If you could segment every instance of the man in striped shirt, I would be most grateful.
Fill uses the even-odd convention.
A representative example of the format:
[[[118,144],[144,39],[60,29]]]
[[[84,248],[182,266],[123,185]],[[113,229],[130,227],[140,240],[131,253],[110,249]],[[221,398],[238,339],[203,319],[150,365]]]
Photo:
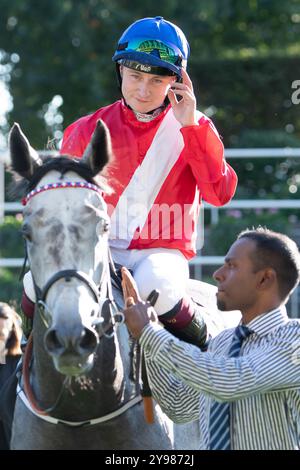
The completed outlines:
[[[239,357],[229,357],[228,353],[233,337],[233,329],[225,330],[210,341],[207,352],[177,339],[160,326],[153,308],[140,301],[125,310],[126,322],[132,334],[139,339],[145,353],[149,382],[154,396],[166,414],[176,423],[183,423],[199,419],[200,433],[199,449],[210,449],[209,421],[211,405],[216,401],[230,403],[230,448],[247,450],[300,449],[300,321],[288,319],[284,305],[299,282],[300,276],[300,254],[296,244],[289,237],[261,228],[242,232],[227,253],[224,265],[213,274],[218,284],[217,300],[218,308],[225,311],[240,310],[242,314],[242,324],[251,329],[251,334],[243,342]],[[128,274],[124,269],[124,284],[131,286]],[[133,298],[129,297],[127,305],[133,305]]]

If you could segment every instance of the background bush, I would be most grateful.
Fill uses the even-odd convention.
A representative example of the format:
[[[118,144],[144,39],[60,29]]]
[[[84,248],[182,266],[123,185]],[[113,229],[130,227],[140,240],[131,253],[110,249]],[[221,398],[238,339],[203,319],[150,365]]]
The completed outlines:
[[[20,232],[21,221],[20,217],[17,218],[13,216],[6,216],[4,221],[0,226],[0,258],[22,258],[24,255],[24,249],[22,239]],[[0,268],[0,283],[1,301],[10,303],[19,310],[19,306],[22,290],[22,281],[18,279],[22,268],[13,269],[5,268]]]

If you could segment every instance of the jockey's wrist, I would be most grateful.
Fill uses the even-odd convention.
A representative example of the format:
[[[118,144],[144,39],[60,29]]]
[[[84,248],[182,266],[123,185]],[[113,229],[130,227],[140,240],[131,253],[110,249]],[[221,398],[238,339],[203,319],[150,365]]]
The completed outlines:
[[[187,123],[182,124],[182,127],[188,127],[199,126],[199,124],[197,120],[192,120],[194,121],[185,122]]]
[[[159,320],[163,325],[168,326],[174,330],[180,330],[188,325],[192,320],[194,314],[194,310],[191,306],[190,299],[184,297],[172,310],[164,314],[159,316]]]
[[[207,339],[207,328],[199,306],[193,302],[191,298],[185,297],[171,311],[164,315],[159,316],[159,319],[168,331],[178,338],[184,341],[198,346],[202,348],[204,347]]]

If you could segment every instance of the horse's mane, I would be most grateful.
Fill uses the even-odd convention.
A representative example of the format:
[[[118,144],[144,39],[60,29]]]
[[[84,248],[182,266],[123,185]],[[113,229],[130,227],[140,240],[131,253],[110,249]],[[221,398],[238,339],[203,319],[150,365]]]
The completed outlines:
[[[0,302],[0,317],[6,320],[12,317],[13,322],[13,326],[10,334],[6,343],[7,355],[11,356],[15,356],[21,354],[21,344],[22,332],[21,325],[22,321],[20,316],[7,304],[3,302]]]
[[[9,195],[14,198],[21,198],[37,186],[40,180],[49,172],[55,169],[63,175],[67,172],[72,171],[76,173],[87,181],[97,186],[107,193],[111,193],[111,189],[109,186],[105,177],[101,175],[93,176],[92,171],[87,164],[83,162],[78,158],[67,156],[40,156],[43,164],[36,169],[30,179],[23,178],[18,175],[12,170],[10,170],[13,175],[13,180],[9,187]]]

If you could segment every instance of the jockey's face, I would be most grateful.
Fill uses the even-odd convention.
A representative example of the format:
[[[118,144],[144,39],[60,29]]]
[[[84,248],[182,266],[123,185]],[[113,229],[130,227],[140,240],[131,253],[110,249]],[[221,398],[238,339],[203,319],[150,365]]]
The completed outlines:
[[[145,113],[149,112],[163,105],[164,100],[171,85],[176,81],[176,77],[172,76],[164,76],[151,74],[137,71],[121,65],[120,67],[120,71],[122,79],[122,93],[127,104],[136,112]]]

